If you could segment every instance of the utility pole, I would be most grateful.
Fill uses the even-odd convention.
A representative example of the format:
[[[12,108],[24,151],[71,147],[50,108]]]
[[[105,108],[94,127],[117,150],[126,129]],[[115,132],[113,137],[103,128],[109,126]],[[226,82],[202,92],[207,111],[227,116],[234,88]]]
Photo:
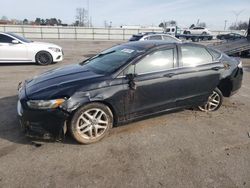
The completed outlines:
[[[239,11],[232,11],[236,18],[235,22],[235,26],[237,26],[238,18],[240,14],[245,10],[243,9]]]
[[[197,27],[199,25],[200,19],[198,19],[196,25]]]
[[[89,0],[87,0],[87,15],[88,23],[88,27],[90,27],[90,11],[89,4]]]
[[[224,28],[224,32],[226,30],[227,20],[225,20]]]

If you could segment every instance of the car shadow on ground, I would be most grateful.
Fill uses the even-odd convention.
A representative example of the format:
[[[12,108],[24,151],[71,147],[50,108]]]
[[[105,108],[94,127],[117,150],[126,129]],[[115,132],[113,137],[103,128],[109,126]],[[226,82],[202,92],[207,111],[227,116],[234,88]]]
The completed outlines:
[[[39,142],[45,142],[43,143],[50,142],[55,142],[53,141],[47,141],[43,140],[33,139],[26,137],[24,131],[22,130],[18,120],[17,111],[17,105],[18,97],[16,96],[10,96],[8,97],[0,98],[0,107],[1,105],[0,112],[0,139],[6,140],[14,143],[28,145],[30,145],[41,146],[36,143]],[[73,144],[77,144],[67,133],[66,136],[65,143]]]
[[[36,63],[28,62],[24,62],[20,63],[0,63],[0,67],[3,66],[22,66],[26,65],[27,67],[27,65],[31,66],[38,65]]]
[[[1,105],[0,112],[0,139],[4,139],[9,141],[12,142],[20,144],[30,144],[30,141],[26,138],[21,130],[21,128],[18,121],[16,108],[17,100],[17,96],[12,96],[8,97],[0,98],[0,107]]]
[[[41,145],[36,145],[37,142],[42,143],[53,143],[56,142],[51,140],[45,141],[47,140],[42,140],[27,138],[22,130],[18,121],[17,112],[16,108],[18,97],[16,96],[10,96],[8,97],[0,98],[0,139],[8,140],[8,141],[19,144],[32,145],[39,146]],[[121,124],[118,126],[114,126],[114,127],[109,135],[109,137],[115,136],[120,134],[122,133],[131,132],[143,129],[148,127],[155,126],[153,122],[155,117],[156,118],[169,114],[184,111],[182,110],[176,110],[172,111],[164,112],[149,116],[141,118]],[[68,130],[62,143],[64,144],[68,144],[73,145],[78,144],[72,137],[69,132]]]

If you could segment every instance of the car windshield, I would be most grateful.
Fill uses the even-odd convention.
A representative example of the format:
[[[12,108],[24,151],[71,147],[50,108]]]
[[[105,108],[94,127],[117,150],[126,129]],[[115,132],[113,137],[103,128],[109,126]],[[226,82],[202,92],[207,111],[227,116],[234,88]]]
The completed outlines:
[[[32,41],[20,36],[13,33],[7,33],[7,34],[12,36],[23,42],[27,43],[31,43]]]
[[[101,74],[108,74],[112,73],[118,69],[122,66],[127,62],[139,54],[138,50],[129,46],[130,47],[122,46],[117,46],[104,51],[97,55],[92,58],[88,59],[88,60],[83,62],[81,65],[86,66],[92,70],[94,72]]]

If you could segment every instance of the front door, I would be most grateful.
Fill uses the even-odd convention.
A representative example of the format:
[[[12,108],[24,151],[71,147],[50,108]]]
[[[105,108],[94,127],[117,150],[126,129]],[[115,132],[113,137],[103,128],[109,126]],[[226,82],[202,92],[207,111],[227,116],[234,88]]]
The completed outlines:
[[[13,44],[12,41],[15,40],[15,39],[6,35],[0,34],[0,61],[2,62],[6,62],[24,61],[22,62],[28,61],[27,48],[25,44],[21,43],[21,42],[17,44]]]
[[[136,63],[128,68],[128,72],[136,74],[136,76],[134,79],[135,89],[128,88],[127,93],[127,100],[125,106],[125,113],[132,118],[135,116],[142,116],[151,113],[166,109],[170,109],[175,107],[175,101],[176,77],[170,74],[175,67],[177,62],[176,48],[174,44],[173,47],[169,48],[160,49],[151,53],[147,55]]]

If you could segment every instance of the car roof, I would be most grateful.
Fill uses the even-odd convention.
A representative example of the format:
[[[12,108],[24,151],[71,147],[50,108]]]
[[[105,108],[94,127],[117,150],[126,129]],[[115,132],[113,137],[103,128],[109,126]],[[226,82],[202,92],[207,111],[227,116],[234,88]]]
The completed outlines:
[[[156,47],[167,46],[172,46],[174,44],[180,44],[177,42],[168,42],[160,40],[154,40],[150,41],[146,40],[148,41],[134,41],[122,44],[120,45],[123,45],[127,47],[132,47],[137,48],[143,50],[148,50]]]

